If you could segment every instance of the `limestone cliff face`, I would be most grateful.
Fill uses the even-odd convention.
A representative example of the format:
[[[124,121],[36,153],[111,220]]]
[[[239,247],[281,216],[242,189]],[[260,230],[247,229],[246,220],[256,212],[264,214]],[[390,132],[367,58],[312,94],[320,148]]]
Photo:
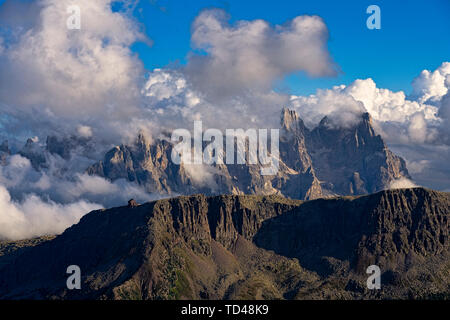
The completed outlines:
[[[187,166],[183,164],[177,166],[170,160],[173,146],[169,141],[157,139],[151,143],[147,142],[146,138],[141,134],[133,145],[129,146],[125,145],[117,146],[106,153],[104,160],[93,165],[86,170],[89,174],[102,176],[112,180],[124,178],[130,181],[135,181],[146,188],[147,192],[156,192],[169,194],[186,194],[203,193],[208,195],[225,194],[278,194],[299,199],[310,199],[322,197],[321,187],[314,174],[314,170],[311,166],[309,157],[304,151],[304,144],[297,144],[297,153],[290,155],[286,153],[287,161],[293,162],[294,168],[284,162],[282,154],[278,174],[271,176],[265,176],[261,174],[261,164],[225,164],[213,165],[208,173],[205,167],[193,165]],[[291,141],[285,141],[282,147],[287,153]],[[200,179],[197,177],[203,175],[206,170],[208,177]],[[296,159],[298,154],[305,158]]]
[[[369,114],[362,114],[361,122],[352,128],[338,129],[332,126],[326,116],[318,126],[311,131],[307,140],[307,148],[310,153],[319,180],[324,182],[323,187],[333,193],[343,195],[372,193],[387,188],[392,181],[403,177],[410,178],[404,160],[391,152],[383,141],[381,137],[374,132]]]
[[[317,176],[310,156],[306,146],[306,138],[308,134],[308,130],[296,112],[285,108],[282,112],[281,122],[280,145],[280,157],[293,174],[282,195],[297,199],[313,199],[323,196],[323,191]],[[299,190],[306,190],[306,192],[298,193]]]
[[[413,261],[419,262],[421,256],[447,254],[450,247],[449,235],[450,201],[449,193],[441,193],[420,188],[384,191],[372,195],[356,198],[339,198],[326,200],[320,199],[303,204],[295,211],[267,221],[259,231],[255,241],[258,246],[272,250],[282,255],[297,258],[307,266],[323,274],[326,266],[320,264],[321,257],[330,257],[342,261],[349,261],[349,266],[359,272],[364,272],[368,265],[377,265],[400,270]]]
[[[367,298],[379,299],[406,298],[429,298],[449,295],[448,269],[450,265],[449,237],[450,194],[417,188],[411,189],[385,191],[368,196],[313,200],[306,202],[274,196],[226,196],[208,197],[201,195],[160,200],[135,207],[124,207],[92,212],[55,239],[44,240],[1,256],[3,247],[11,249],[12,245],[0,246],[0,298],[109,299],[234,299],[238,299]],[[366,267],[375,263],[382,269],[382,290],[370,291],[365,287]],[[80,266],[82,273],[82,290],[66,290],[66,267],[73,264]]]
[[[183,181],[186,177],[180,172],[179,167],[173,166],[170,160],[171,147],[169,143],[165,141],[160,141],[151,145],[145,137],[140,133],[134,145],[130,146],[123,145],[117,146],[106,153],[104,160],[90,167],[87,171],[90,174],[94,174],[102,176],[112,180],[123,179],[136,182],[147,187],[147,190],[151,192],[172,192],[172,187]],[[189,187],[191,183],[185,180],[187,190],[193,191]]]
[[[107,152],[102,160],[92,165],[85,171],[89,174],[102,176],[110,180],[125,179],[143,186],[147,192],[169,195],[202,193],[207,195],[230,194],[255,194],[264,195],[277,194],[296,199],[314,199],[326,196],[367,194],[388,188],[393,180],[409,176],[404,160],[391,152],[387,147],[380,136],[375,134],[369,114],[362,115],[360,122],[349,128],[335,128],[326,116],[314,130],[308,129],[296,112],[285,108],[281,113],[279,170],[275,175],[267,176],[261,175],[261,164],[222,164],[210,166],[194,165],[175,165],[170,158],[174,145],[166,139],[155,139],[150,142],[144,135],[140,134],[133,144],[116,146]],[[43,147],[30,138],[18,154],[29,159],[36,170],[46,169],[49,165],[49,155],[53,154],[68,160],[75,152],[90,158],[96,151],[93,142],[86,138],[49,136]],[[0,151],[0,164],[5,165],[10,152],[6,144]]]
[[[313,199],[331,195],[354,195],[371,193],[388,188],[392,181],[404,177],[409,177],[404,160],[392,153],[387,147],[380,136],[375,134],[369,114],[362,115],[359,123],[350,128],[336,128],[330,125],[329,120],[325,117],[315,129],[309,130],[296,112],[285,108],[281,115],[280,146],[280,165],[278,173],[272,176],[262,176],[260,172],[261,166],[247,163],[243,165],[216,165],[207,170],[201,167],[196,168],[174,165],[171,161],[172,144],[164,140],[156,140],[151,143],[145,142],[145,137],[140,135],[134,145],[128,146],[124,145],[115,147],[106,154],[104,160],[88,168],[87,173],[102,176],[112,180],[123,178],[142,184],[150,192],[185,194],[202,193],[209,195],[224,194],[277,194],[296,199]],[[205,179],[198,179],[206,171],[209,176]]]

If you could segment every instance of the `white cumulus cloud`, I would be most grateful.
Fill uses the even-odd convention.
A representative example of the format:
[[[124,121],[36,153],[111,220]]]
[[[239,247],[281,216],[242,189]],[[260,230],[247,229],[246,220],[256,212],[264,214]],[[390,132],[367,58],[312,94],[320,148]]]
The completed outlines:
[[[25,129],[43,130],[50,126],[56,131],[68,128],[74,132],[79,125],[90,125],[98,130],[98,136],[107,128],[106,138],[116,131],[115,123],[124,119],[130,119],[139,112],[138,104],[143,73],[142,63],[130,49],[130,45],[137,41],[148,41],[129,14],[122,12],[113,12],[111,6],[114,0],[76,0],[38,0],[34,2],[21,2],[19,6],[9,0],[0,7],[0,17],[18,17],[6,19],[0,25],[8,36],[7,43],[0,52],[0,111],[10,117],[2,123],[6,128],[11,122],[11,117],[19,120],[7,130]],[[68,7],[75,4],[80,7],[81,30],[74,30],[66,28],[66,22],[70,15],[66,12]],[[25,13],[30,19],[21,19],[21,13]],[[82,134],[88,133],[83,129]]]
[[[30,238],[45,235],[53,235],[62,233],[68,227],[78,222],[83,215],[93,210],[100,209],[102,206],[84,201],[80,201],[64,205],[58,204],[54,202],[45,202],[36,195],[29,195],[21,202],[13,201],[8,191],[4,186],[0,185],[0,240],[16,240]]]
[[[446,85],[446,79],[450,74],[450,62],[444,62],[435,71],[424,70],[413,80],[412,84],[413,88],[412,97],[423,103],[425,102],[434,103],[440,100],[448,91],[448,85]]]
[[[194,48],[204,54],[191,54],[187,68],[187,73],[194,84],[204,91],[217,96],[239,93],[257,88],[271,89],[272,82],[290,73],[304,71],[313,76],[328,76],[336,74],[336,69],[327,49],[328,30],[322,19],[317,16],[299,16],[281,25],[272,26],[264,20],[238,21],[233,24],[228,24],[229,17],[223,10],[214,9],[201,12],[192,25],[192,36],[191,41]]]

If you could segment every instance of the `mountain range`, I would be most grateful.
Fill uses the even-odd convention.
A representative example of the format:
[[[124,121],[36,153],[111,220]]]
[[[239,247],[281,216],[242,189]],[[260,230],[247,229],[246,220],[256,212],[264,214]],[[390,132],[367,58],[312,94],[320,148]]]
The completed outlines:
[[[169,195],[202,193],[207,195],[230,194],[276,194],[295,199],[311,199],[336,195],[357,195],[371,193],[388,188],[394,180],[410,177],[404,160],[391,152],[380,136],[375,133],[370,115],[366,113],[361,115],[358,123],[348,128],[337,128],[326,116],[313,130],[309,130],[296,112],[285,108],[281,114],[280,163],[278,173],[269,177],[260,174],[261,164],[242,164],[218,164],[208,168],[174,164],[171,160],[171,155],[174,145],[166,139],[155,139],[150,142],[142,133],[133,145],[119,145],[107,152],[103,160],[86,169],[89,174],[104,177],[112,181],[119,179],[135,181],[148,191]]]
[[[134,143],[118,145],[107,151],[102,160],[91,165],[85,170],[88,174],[103,177],[111,181],[122,179],[137,183],[149,193],[171,196],[182,194],[186,195],[200,193],[208,195],[231,194],[276,194],[295,199],[314,199],[327,196],[368,194],[389,188],[393,181],[410,177],[404,160],[391,152],[380,136],[376,134],[369,113],[361,114],[358,122],[348,127],[336,127],[328,117],[324,117],[316,127],[310,131],[296,112],[285,108],[281,114],[281,124],[279,148],[280,157],[278,173],[270,176],[261,175],[261,164],[249,164],[247,158],[245,164],[214,164],[210,166],[180,165],[174,163],[171,158],[174,145],[167,136],[150,139],[141,132]],[[18,154],[29,159],[35,170],[46,170],[49,166],[48,154],[52,154],[66,160],[70,159],[74,154],[90,155],[98,152],[94,143],[88,138],[71,136],[67,137],[48,136],[44,148],[30,138]],[[6,140],[0,147],[0,164],[6,165],[6,159],[11,153]]]
[[[277,174],[270,176],[261,175],[261,164],[249,164],[247,158],[245,164],[215,164],[205,167],[197,167],[193,165],[176,164],[172,162],[171,156],[174,145],[168,137],[151,140],[141,133],[132,145],[119,145],[106,152],[103,159],[86,168],[87,174],[100,176],[112,181],[123,179],[140,184],[147,192],[171,196],[201,193],[208,195],[231,194],[276,194],[295,199],[314,199],[326,196],[367,194],[389,188],[393,181],[410,177],[404,160],[390,151],[381,137],[375,133],[370,115],[366,113],[361,115],[358,123],[347,128],[336,127],[326,116],[313,130],[308,129],[296,112],[285,108],[281,113],[280,154],[280,164]],[[46,170],[49,165],[48,155],[52,153],[68,161],[74,153],[89,154],[98,153],[95,144],[88,138],[71,136],[67,137],[48,136],[44,148],[30,138],[18,154],[29,159],[35,170]],[[5,165],[11,152],[6,141],[0,146],[0,164]]]
[[[136,205],[94,211],[84,216],[79,223],[69,228],[61,236],[14,242],[0,242],[0,299],[448,299],[450,292],[449,220],[450,214],[450,194],[421,188],[382,191],[371,195],[321,199],[306,201],[288,199],[279,196],[227,195],[208,197],[204,195],[183,196]],[[66,286],[66,270],[69,265],[78,265],[81,270],[81,290],[68,290]],[[381,271],[381,290],[369,290],[366,284],[368,276],[365,271],[369,265],[378,265]]]

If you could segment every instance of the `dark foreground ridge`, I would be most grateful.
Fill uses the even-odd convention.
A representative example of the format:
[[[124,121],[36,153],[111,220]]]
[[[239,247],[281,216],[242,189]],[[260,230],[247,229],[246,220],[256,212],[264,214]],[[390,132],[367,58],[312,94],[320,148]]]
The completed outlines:
[[[373,299],[450,298],[449,218],[450,214],[450,194],[421,188],[383,191],[369,196],[345,197],[307,201],[291,200],[276,196],[224,196],[208,197],[200,195],[161,200],[137,206],[129,206],[91,212],[60,236],[18,245],[0,245],[0,299],[254,299]],[[68,265],[77,265],[81,268],[82,282],[81,290],[67,290],[66,285]],[[366,268],[373,264],[379,265],[382,273],[380,290],[368,290]]]

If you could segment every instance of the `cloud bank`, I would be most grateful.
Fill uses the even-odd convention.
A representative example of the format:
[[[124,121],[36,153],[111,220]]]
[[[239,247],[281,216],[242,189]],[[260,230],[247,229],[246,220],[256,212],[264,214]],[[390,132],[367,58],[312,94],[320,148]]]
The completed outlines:
[[[133,198],[142,203],[160,198],[159,195],[148,194],[136,184],[123,180],[111,182],[100,177],[88,175],[77,170],[70,170],[69,168],[78,166],[69,162],[80,162],[80,156],[65,161],[58,156],[48,155],[49,161],[49,167],[38,171],[32,167],[30,160],[19,155],[13,155],[7,158],[7,163],[0,166],[0,239],[15,240],[45,235],[59,234],[68,227],[77,222],[84,215],[93,210],[105,207],[120,206],[126,204],[129,199]],[[90,163],[88,159],[84,159],[86,163]]]
[[[335,76],[338,68],[332,60],[327,48],[328,30],[322,19],[316,16],[299,16],[283,24],[274,26],[263,20],[229,22],[230,17],[221,9],[203,10],[192,24],[191,44],[194,50],[189,53],[187,65],[176,68],[155,69],[148,74],[148,79],[142,91],[145,98],[146,110],[158,118],[158,123],[165,128],[177,128],[192,124],[194,120],[202,120],[206,127],[221,128],[231,127],[248,128],[263,127],[268,128],[279,127],[279,114],[281,107],[289,103],[289,96],[284,93],[276,92],[272,89],[274,82],[283,79],[286,75],[303,72],[311,76]]]
[[[119,123],[123,119],[130,119],[139,113],[139,95],[143,74],[142,62],[130,51],[130,45],[138,41],[150,41],[139,31],[139,25],[125,12],[113,12],[111,6],[114,0],[80,0],[75,3],[70,0],[54,0],[22,1],[18,3],[9,0],[0,7],[0,16],[10,18],[2,20],[1,27],[2,44],[0,52],[0,111],[10,117],[6,121],[4,115],[2,124],[9,132],[22,131],[27,127],[39,132],[44,128],[49,126],[57,132],[88,126],[98,135],[107,130],[105,137],[114,133],[114,125]],[[66,27],[66,22],[70,15],[66,12],[68,7],[75,4],[81,8],[81,30],[71,30]],[[26,13],[27,18],[21,17],[22,12]],[[11,117],[17,121],[11,122]]]
[[[16,240],[30,238],[45,235],[52,235],[61,233],[68,227],[78,222],[82,216],[91,211],[102,207],[97,204],[89,203],[85,201],[80,201],[66,205],[62,205],[51,201],[45,202],[35,195],[29,195],[21,202],[13,201],[8,191],[4,186],[0,185],[0,240]]]

